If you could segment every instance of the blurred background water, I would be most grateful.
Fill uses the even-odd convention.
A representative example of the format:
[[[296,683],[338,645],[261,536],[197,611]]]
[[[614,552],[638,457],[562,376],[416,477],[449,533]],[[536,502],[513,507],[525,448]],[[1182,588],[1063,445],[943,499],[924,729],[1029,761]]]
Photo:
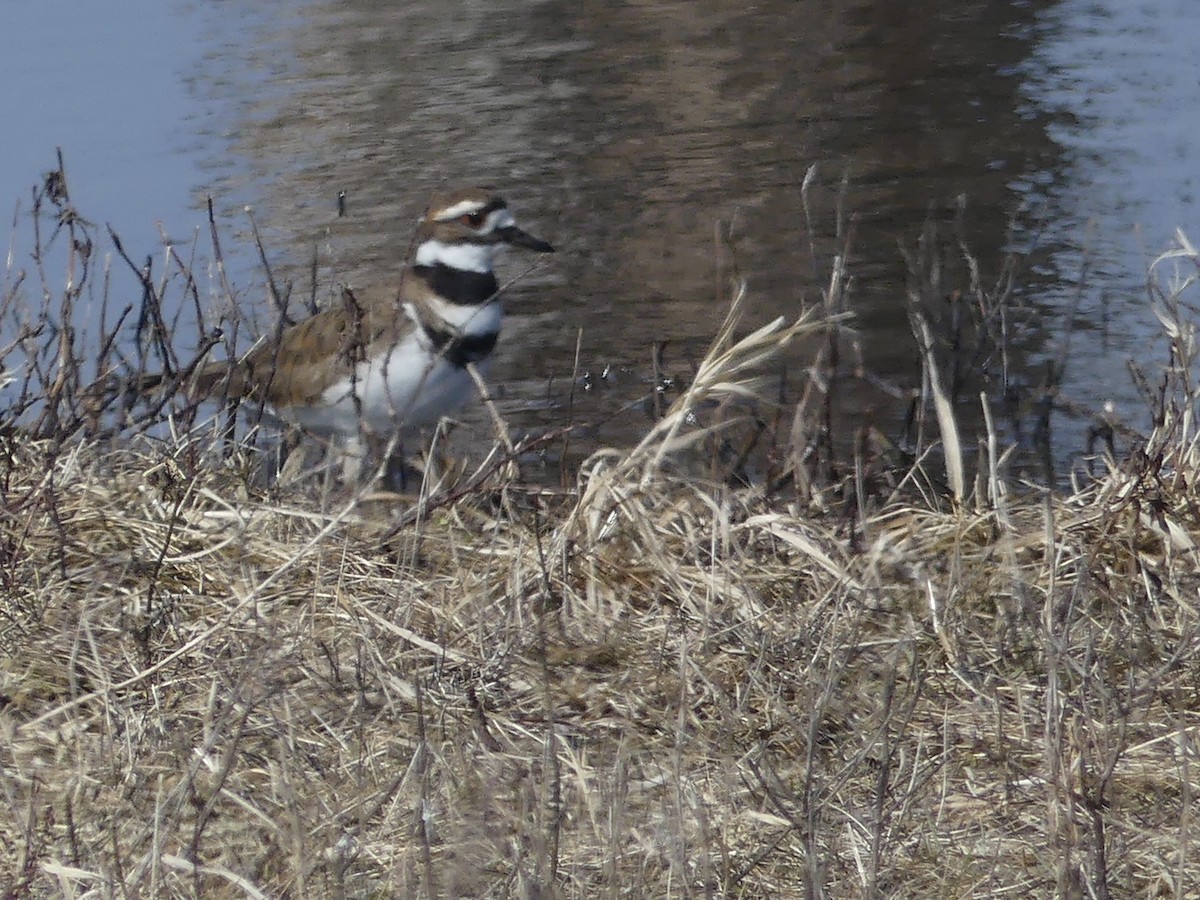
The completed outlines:
[[[443,184],[477,181],[501,186],[525,226],[560,246],[552,263],[525,274],[511,292],[509,325],[493,375],[510,415],[549,425],[561,417],[579,349],[585,369],[619,371],[635,395],[656,341],[669,340],[668,359],[683,373],[714,332],[726,309],[715,236],[718,222],[732,223],[738,267],[749,281],[749,325],[817,301],[849,229],[850,304],[863,360],[882,380],[903,388],[920,385],[920,366],[905,314],[908,274],[904,257],[932,227],[947,249],[946,291],[967,287],[955,246],[961,237],[990,285],[1016,252],[1011,378],[1032,386],[1070,340],[1061,396],[1076,408],[1096,410],[1109,400],[1135,425],[1145,415],[1124,366],[1162,357],[1144,289],[1146,265],[1180,227],[1196,235],[1200,72],[1190,0],[1032,0],[1004,4],[966,0],[779,0],[747,6],[725,2],[386,2],[314,0],[62,4],[53,9],[6,0],[0,58],[0,197],[14,212],[13,265],[27,266],[29,190],[63,148],[75,206],[114,228],[134,260],[160,256],[164,239],[208,254],[205,203],[212,196],[238,301],[269,316],[246,211],[250,207],[277,275],[299,296],[331,297],[339,283],[359,285],[396,278],[426,196]],[[866,419],[894,429],[903,404],[858,382],[839,403],[847,431]],[[1060,408],[1054,430],[1063,459],[1082,448],[1089,419]],[[644,424],[626,417],[594,437],[618,442]],[[133,273],[115,266],[113,290],[141,293]],[[800,185],[812,170],[807,209]],[[524,273],[514,258],[504,272]]]

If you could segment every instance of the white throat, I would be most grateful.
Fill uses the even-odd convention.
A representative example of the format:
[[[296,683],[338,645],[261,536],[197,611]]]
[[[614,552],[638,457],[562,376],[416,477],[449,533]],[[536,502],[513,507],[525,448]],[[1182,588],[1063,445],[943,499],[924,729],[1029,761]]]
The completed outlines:
[[[485,273],[492,272],[496,247],[491,244],[457,243],[447,243],[433,239],[422,242],[416,251],[416,264],[420,266],[433,266],[439,263],[455,269]]]

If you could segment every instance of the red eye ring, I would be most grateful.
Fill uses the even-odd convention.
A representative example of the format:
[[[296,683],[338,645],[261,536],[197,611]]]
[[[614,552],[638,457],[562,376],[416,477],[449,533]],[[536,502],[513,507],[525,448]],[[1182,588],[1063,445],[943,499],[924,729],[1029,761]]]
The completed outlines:
[[[483,223],[486,217],[480,212],[462,214],[458,220],[463,224],[474,229],[480,227]]]

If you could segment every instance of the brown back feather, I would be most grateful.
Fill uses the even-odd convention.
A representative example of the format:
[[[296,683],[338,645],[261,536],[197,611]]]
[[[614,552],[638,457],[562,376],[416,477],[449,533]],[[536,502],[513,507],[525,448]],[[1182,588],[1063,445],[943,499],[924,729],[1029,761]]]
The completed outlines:
[[[203,366],[192,380],[192,391],[200,397],[219,391],[231,398],[255,399],[279,406],[316,403],[331,382],[330,367],[347,372],[380,345],[394,342],[407,320],[398,303],[395,290],[358,293],[346,289],[343,294],[343,305],[320,313],[285,329],[277,341],[265,339],[241,359],[217,361]]]

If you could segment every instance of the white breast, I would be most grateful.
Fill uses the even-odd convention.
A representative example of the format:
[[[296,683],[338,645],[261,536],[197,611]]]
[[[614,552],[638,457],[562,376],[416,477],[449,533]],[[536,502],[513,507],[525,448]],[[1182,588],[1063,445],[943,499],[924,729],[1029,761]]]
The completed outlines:
[[[468,372],[449,363],[435,352],[422,331],[414,329],[406,333],[390,351],[359,363],[352,376],[341,379],[325,390],[318,405],[305,408],[294,407],[281,412],[282,416],[310,430],[327,434],[354,435],[365,425],[372,432],[382,435],[423,427],[456,410],[475,396],[475,386]],[[499,330],[503,315],[499,302],[478,309],[440,302],[434,313],[443,317],[451,329],[466,335],[485,335]]]

